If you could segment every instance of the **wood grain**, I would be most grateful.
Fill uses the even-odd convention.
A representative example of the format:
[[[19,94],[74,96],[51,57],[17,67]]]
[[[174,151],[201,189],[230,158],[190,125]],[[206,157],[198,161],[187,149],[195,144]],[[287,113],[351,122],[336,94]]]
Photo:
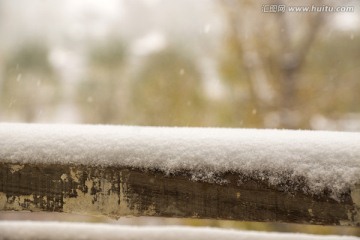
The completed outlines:
[[[138,216],[150,216],[219,219],[251,221],[262,221],[332,225],[339,225],[360,226],[360,188],[349,189],[338,201],[331,198],[331,193],[325,191],[318,195],[306,194],[306,183],[300,179],[296,186],[292,183],[272,187],[266,180],[261,180],[248,176],[243,176],[238,173],[227,173],[217,177],[224,180],[222,184],[197,181],[191,181],[190,174],[185,171],[168,176],[161,171],[112,167],[92,167],[80,165],[62,165],[54,164],[44,165],[0,163],[0,211],[41,211],[79,213],[93,215],[104,215],[116,218],[127,215]]]

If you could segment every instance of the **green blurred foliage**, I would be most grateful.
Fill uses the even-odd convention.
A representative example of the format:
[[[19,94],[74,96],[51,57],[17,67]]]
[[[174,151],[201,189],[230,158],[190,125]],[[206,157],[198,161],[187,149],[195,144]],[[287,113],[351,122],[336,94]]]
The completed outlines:
[[[54,107],[59,97],[59,84],[56,75],[48,61],[48,50],[46,46],[36,42],[28,42],[21,46],[13,52],[10,52],[4,59],[3,79],[1,87],[1,104],[2,112],[15,120],[29,122],[33,122],[40,118],[42,114],[49,114],[53,113]]]
[[[104,43],[98,43],[94,45],[96,46],[91,47],[91,50],[88,58],[91,66],[96,66],[108,69],[112,69],[120,67],[124,63],[126,56],[126,46],[124,46],[124,42],[118,39],[111,39]]]
[[[307,110],[307,114],[321,114],[333,118],[337,118],[348,113],[360,113],[360,95],[356,93],[360,91],[360,83],[359,79],[360,73],[359,65],[360,57],[360,51],[359,32],[355,35],[347,33],[342,33],[332,37],[331,41],[324,38],[319,39],[307,56],[307,63],[303,71],[301,84],[299,87],[299,107]]]
[[[122,109],[124,98],[124,86],[125,81],[124,78],[127,54],[123,41],[116,39],[112,39],[104,43],[96,43],[90,50],[88,56],[88,70],[84,78],[81,82],[78,88],[77,101],[82,118],[83,123],[97,123],[110,124],[121,123],[124,118],[124,109]]]
[[[144,125],[193,126],[197,126],[201,125],[205,100],[201,84],[201,76],[194,62],[194,58],[184,54],[175,48],[169,48],[160,52],[150,55],[146,60],[145,66],[140,71],[131,85],[131,101],[133,105],[132,110],[135,124]]]

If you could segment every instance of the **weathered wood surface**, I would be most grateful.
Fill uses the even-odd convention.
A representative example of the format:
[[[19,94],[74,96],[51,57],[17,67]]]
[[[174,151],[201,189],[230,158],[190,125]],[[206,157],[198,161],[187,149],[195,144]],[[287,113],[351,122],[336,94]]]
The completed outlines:
[[[106,215],[115,218],[128,215],[139,216],[184,217],[196,218],[241,220],[250,221],[265,221],[330,225],[341,225],[360,226],[360,187],[352,189],[342,195],[339,201],[332,199],[327,191],[319,195],[312,195],[304,193],[298,183],[296,188],[291,189],[291,185],[287,186],[270,186],[266,181],[256,180],[250,177],[242,177],[238,174],[228,173],[218,177],[224,178],[224,183],[220,184],[192,181],[187,173],[183,172],[175,175],[167,175],[159,171],[111,167],[93,167],[78,165],[22,165],[6,163],[0,163],[0,210],[65,212],[95,215]]]

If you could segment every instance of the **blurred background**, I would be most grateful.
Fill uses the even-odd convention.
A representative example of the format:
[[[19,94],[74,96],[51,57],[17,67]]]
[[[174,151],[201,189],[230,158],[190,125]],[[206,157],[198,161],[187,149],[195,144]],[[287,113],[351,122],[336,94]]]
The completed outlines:
[[[182,0],[109,0],[105,1],[89,0],[0,0],[0,122],[30,122],[109,124],[135,125],[306,129],[321,130],[360,131],[360,1],[325,1],[321,0],[293,1],[277,1],[276,4],[307,6],[317,5],[354,6],[354,12],[333,13],[325,12],[264,12],[264,7],[276,2],[243,0],[202,0],[198,1]],[[21,219],[106,222],[117,224],[152,225],[178,224],[274,231],[306,232],[324,234],[345,234],[360,235],[360,230],[355,228],[208,220],[149,218],[122,218],[118,220],[65,214],[0,212],[0,219]]]

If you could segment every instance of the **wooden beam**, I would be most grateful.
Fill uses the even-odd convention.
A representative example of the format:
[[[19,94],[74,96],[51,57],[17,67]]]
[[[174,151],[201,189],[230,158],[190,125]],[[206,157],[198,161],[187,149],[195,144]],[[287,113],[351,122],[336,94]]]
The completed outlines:
[[[239,220],[250,221],[262,221],[332,225],[339,225],[360,226],[360,187],[350,189],[337,201],[330,197],[330,193],[325,191],[318,195],[306,194],[301,187],[301,178],[296,188],[291,189],[292,185],[282,186],[272,186],[265,180],[261,180],[235,173],[227,173],[217,177],[223,179],[222,184],[194,181],[190,179],[191,174],[184,172],[171,175],[167,175],[160,171],[113,167],[91,167],[82,165],[38,164],[28,164],[22,165],[0,161],[0,211],[38,211],[63,212],[96,215],[104,215],[116,218],[127,215],[138,216],[151,216]]]

